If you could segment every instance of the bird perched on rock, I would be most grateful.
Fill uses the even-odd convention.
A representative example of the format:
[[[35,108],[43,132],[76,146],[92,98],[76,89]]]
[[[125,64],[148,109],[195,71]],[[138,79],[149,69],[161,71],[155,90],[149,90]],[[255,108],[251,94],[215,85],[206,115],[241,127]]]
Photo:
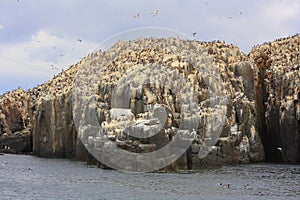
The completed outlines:
[[[277,149],[278,151],[282,152],[282,148],[281,147],[277,147]]]

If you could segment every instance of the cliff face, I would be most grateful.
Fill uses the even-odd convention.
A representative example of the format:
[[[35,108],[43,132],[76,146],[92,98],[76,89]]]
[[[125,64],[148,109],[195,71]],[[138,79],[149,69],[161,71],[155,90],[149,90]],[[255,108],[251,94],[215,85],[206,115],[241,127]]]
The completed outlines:
[[[23,90],[19,89],[14,91],[6,93],[6,94],[0,97],[0,137],[3,139],[0,139],[0,149],[4,149],[5,152],[28,152],[32,151],[32,146],[30,130],[31,132],[30,115],[31,104],[29,96]]]
[[[266,157],[267,161],[281,161],[293,163],[300,163],[300,106],[299,102],[300,96],[300,37],[298,36],[288,38],[279,40],[256,47],[251,51],[250,55],[257,69],[256,90],[257,97],[256,101],[258,113],[258,120],[259,132],[261,133],[265,149]]]
[[[262,161],[264,157],[261,141],[255,126],[254,83],[253,67],[247,60],[247,58],[237,47],[220,42],[204,43],[193,41],[182,41],[178,39],[171,38],[169,39],[149,39],[117,43],[110,49],[105,52],[92,55],[81,64],[85,67],[79,71],[77,75],[81,79],[76,81],[75,93],[79,96],[78,102],[82,104],[85,99],[92,95],[97,99],[93,108],[87,107],[88,111],[84,110],[75,114],[90,116],[93,110],[97,110],[97,122],[105,130],[99,134],[88,129],[91,124],[79,124],[78,129],[83,131],[82,136],[85,146],[91,148],[91,151],[109,143],[105,138],[115,141],[119,148],[141,153],[150,149],[158,150],[174,140],[175,136],[181,131],[196,132],[196,137],[189,149],[183,155],[180,160],[174,163],[172,167],[176,169],[196,169],[233,163],[247,163],[251,161]],[[131,137],[128,132],[138,135],[145,130],[158,128],[159,133],[148,140]],[[155,109],[155,104],[163,104],[167,112],[167,124],[161,124]],[[190,103],[185,103],[190,95],[198,101],[192,109]],[[225,114],[221,112],[219,107],[224,103],[221,97],[227,97]],[[220,127],[214,123],[215,119],[224,116],[224,124]],[[108,158],[117,157],[115,151],[107,152],[108,162],[112,166]],[[123,160],[131,160],[130,155],[122,155]],[[128,131],[123,127],[124,123],[131,125]],[[148,161],[146,157],[140,164],[145,166]],[[171,155],[161,162],[172,160]],[[130,166],[130,161],[123,166]],[[158,80],[163,80],[161,85]],[[211,90],[215,92],[212,96]]]
[[[33,132],[34,139],[33,142],[33,150],[34,154],[39,156],[46,157],[63,157],[70,158],[74,157],[76,140],[76,131],[74,130],[72,117],[70,91],[69,93],[53,96],[48,96],[40,98],[36,105],[36,111],[34,115],[33,126],[34,127]]]
[[[10,92],[3,96],[1,96],[0,103],[0,113],[1,115],[0,119],[1,127],[0,131],[3,135],[3,133],[8,133],[8,134],[17,132],[22,130],[25,129],[29,122],[28,119],[29,121],[28,111],[30,103],[28,99],[29,99],[27,95],[23,90],[19,89],[12,92]]]
[[[75,75],[78,67],[74,66],[62,72],[57,76],[40,86],[28,91],[32,99],[32,119],[33,151],[34,155],[43,157],[64,158],[76,158],[82,160],[86,160],[87,152],[81,143],[77,138],[77,132],[74,125],[72,111],[72,92],[74,75]]]
[[[135,153],[143,153],[155,151],[167,145],[184,131],[197,135],[179,159],[167,158],[161,162],[173,161],[166,170],[187,169],[196,169],[227,164],[264,161],[264,151],[268,160],[274,159],[289,162],[299,162],[299,121],[300,117],[299,94],[299,36],[290,38],[254,48],[248,56],[240,52],[237,47],[219,42],[182,41],[178,39],[148,39],[126,42],[119,42],[105,52],[92,53],[76,64],[44,84],[26,92],[19,90],[0,96],[0,120],[2,140],[24,132],[28,135],[35,155],[44,157],[75,158],[85,160],[93,157],[87,153],[86,147],[94,156],[105,145],[113,143],[118,148]],[[158,134],[148,139],[140,139],[138,135],[146,130],[158,130]],[[162,118],[157,104],[164,105],[166,123],[161,124]],[[104,130],[100,133],[91,129],[94,121]],[[213,121],[224,115],[222,126],[214,126]],[[196,104],[185,106],[188,97],[196,99]],[[86,107],[82,106],[92,95],[94,103]],[[158,66],[165,66],[160,73],[150,70]],[[107,158],[118,157],[112,152],[104,152]],[[154,78],[162,79],[165,84],[155,83]],[[220,112],[220,105],[226,105],[225,113]],[[104,163],[97,163],[104,168],[108,161],[104,159]],[[148,160],[142,160],[142,165],[148,164]],[[142,72],[140,76],[132,76],[138,72]],[[95,112],[97,117],[89,120]],[[223,101],[220,97],[226,97],[226,104]],[[124,123],[131,126],[126,129]],[[97,161],[103,159],[95,156]],[[123,86],[131,85],[130,89]],[[129,136],[128,131],[134,134]],[[219,131],[220,135],[214,133]]]

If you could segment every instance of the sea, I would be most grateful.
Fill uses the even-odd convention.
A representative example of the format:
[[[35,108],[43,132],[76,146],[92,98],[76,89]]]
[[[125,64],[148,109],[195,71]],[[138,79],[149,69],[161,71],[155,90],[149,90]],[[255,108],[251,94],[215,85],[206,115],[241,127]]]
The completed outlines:
[[[266,199],[270,199],[274,200],[279,199],[300,199],[300,165],[271,164],[271,163],[225,166],[221,168],[197,171],[182,171],[174,173],[132,173],[113,170],[105,170],[80,162],[63,159],[48,159],[25,155],[18,155],[6,154],[0,156],[0,200],[63,199],[83,199],[112,200],[120,199],[155,200],[169,200],[176,199],[181,200],[222,199],[245,199],[249,200]]]

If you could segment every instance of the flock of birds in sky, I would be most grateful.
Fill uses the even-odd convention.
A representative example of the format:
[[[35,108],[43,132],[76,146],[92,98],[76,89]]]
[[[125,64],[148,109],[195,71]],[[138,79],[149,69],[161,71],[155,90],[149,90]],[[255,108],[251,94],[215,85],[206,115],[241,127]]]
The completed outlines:
[[[58,70],[58,67],[56,66],[57,62],[53,62],[55,63],[51,64],[50,68],[53,70]],[[155,17],[159,14],[159,10],[155,10],[150,13],[153,17]],[[136,13],[133,17],[135,18],[133,19],[138,19],[142,17],[142,15],[139,11],[139,13]],[[197,33],[198,32],[192,32],[191,36],[196,37]],[[0,24],[0,30],[1,32],[4,28],[4,26]],[[82,39],[77,39],[77,42],[83,42]],[[65,56],[65,54],[60,54],[59,57],[61,57]],[[206,7],[208,4],[207,0],[205,3]],[[232,19],[231,15],[230,17],[229,15],[228,19]],[[241,13],[240,11],[240,15],[243,15],[242,11]],[[39,43],[42,42],[38,40],[37,42]],[[19,0],[16,1],[19,2]],[[53,48],[56,49],[56,47]],[[73,47],[72,49],[74,49]]]
[[[159,11],[160,10],[156,10],[152,12],[151,11],[151,15],[154,17],[158,15]],[[134,18],[140,18],[141,14],[142,13],[136,13],[138,14],[134,15]]]

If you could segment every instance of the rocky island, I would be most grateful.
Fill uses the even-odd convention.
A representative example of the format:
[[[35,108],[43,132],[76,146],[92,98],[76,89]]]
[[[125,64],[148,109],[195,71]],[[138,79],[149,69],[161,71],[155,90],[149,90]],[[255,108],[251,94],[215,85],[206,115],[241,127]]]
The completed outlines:
[[[103,169],[112,166],[95,156],[109,140],[117,148],[134,153],[146,153],[158,150],[188,132],[194,134],[187,148],[180,149],[180,157],[167,157],[161,161],[169,164],[162,170],[194,170],[231,164],[270,161],[292,163],[300,163],[300,48],[300,36],[294,36],[255,46],[248,55],[240,51],[238,47],[220,41],[204,42],[174,38],[160,39],[150,38],[131,41],[120,41],[104,52],[100,51],[89,54],[78,63],[41,85],[27,91],[20,89],[0,95],[0,152],[26,153],[31,152],[37,156],[51,158],[67,158],[87,161],[96,164]],[[82,116],[90,122],[97,122],[102,131],[93,131]],[[158,133],[145,138],[139,138],[140,134],[154,129]],[[111,159],[117,157],[113,150],[104,154]],[[94,102],[85,108],[79,105],[89,101],[91,96]],[[132,159],[128,156],[114,161],[119,163]],[[159,105],[163,105],[165,112],[161,114]],[[147,165],[147,160],[142,160],[140,164]],[[129,170],[137,170],[134,166],[129,166]],[[214,121],[221,121],[221,124],[215,125]],[[94,113],[94,119],[88,118]],[[128,131],[134,134],[129,136]],[[124,167],[129,164],[124,162]]]

